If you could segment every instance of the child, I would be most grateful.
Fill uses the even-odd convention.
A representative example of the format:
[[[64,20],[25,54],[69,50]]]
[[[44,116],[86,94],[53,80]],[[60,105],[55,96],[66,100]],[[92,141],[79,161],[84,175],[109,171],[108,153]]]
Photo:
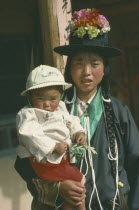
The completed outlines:
[[[60,101],[64,87],[70,88],[71,84],[65,82],[63,76],[59,70],[55,68],[49,66],[41,65],[33,70],[28,77],[26,85],[26,90],[21,93],[21,95],[26,95],[30,105],[21,109],[17,115],[16,121],[17,125],[17,130],[19,141],[19,145],[17,149],[17,153],[20,158],[29,158],[30,162],[38,177],[44,180],[54,181],[58,181],[71,180],[81,182],[85,185],[85,179],[82,173],[74,166],[68,163],[71,161],[70,154],[72,143],[77,143],[80,145],[86,144],[84,130],[80,124],[79,117],[71,116],[66,109],[64,102]],[[76,209],[67,204],[63,204],[63,209]],[[76,208],[78,209],[85,210],[85,203]]]

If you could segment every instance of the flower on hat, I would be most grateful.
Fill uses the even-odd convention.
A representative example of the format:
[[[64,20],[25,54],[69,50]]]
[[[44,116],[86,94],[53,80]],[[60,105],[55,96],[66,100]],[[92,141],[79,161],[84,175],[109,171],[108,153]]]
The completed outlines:
[[[109,23],[105,17],[103,15],[99,14],[99,10],[98,10],[94,8],[92,9],[83,9],[79,11],[76,11],[73,13],[72,20],[70,23],[71,32],[72,30],[73,32],[73,36],[78,36],[76,37],[82,38],[87,34],[90,40],[91,39],[92,39],[98,36],[98,35],[102,35],[104,33],[108,33],[106,32],[110,31],[110,27]]]

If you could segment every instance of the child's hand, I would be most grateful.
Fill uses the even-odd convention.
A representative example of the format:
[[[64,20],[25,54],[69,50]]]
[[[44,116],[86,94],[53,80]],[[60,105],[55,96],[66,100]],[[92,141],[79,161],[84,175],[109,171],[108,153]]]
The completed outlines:
[[[77,134],[75,138],[75,141],[80,145],[85,145],[86,143],[86,141],[85,134],[81,132],[77,133]]]
[[[67,151],[68,147],[67,143],[63,142],[59,143],[57,143],[53,151],[53,152],[58,154],[61,155],[65,153]]]

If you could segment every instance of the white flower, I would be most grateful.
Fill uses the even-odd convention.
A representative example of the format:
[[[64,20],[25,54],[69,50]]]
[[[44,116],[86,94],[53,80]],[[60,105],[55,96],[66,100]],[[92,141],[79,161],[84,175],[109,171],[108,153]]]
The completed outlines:
[[[107,22],[101,30],[104,34],[105,33],[109,31],[110,31],[110,26],[108,22]]]

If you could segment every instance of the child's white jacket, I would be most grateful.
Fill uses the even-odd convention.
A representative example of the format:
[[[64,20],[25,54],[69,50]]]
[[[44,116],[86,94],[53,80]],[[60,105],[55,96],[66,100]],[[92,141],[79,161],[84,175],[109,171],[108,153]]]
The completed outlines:
[[[60,101],[59,105],[56,111],[52,112],[47,111],[35,108],[31,108],[27,106],[26,106],[19,111],[16,118],[16,125],[19,142],[19,146],[17,148],[17,153],[21,159],[26,157],[33,156],[38,162],[43,161],[48,161],[56,164],[60,163],[62,158],[64,154],[60,155],[52,153],[55,147],[56,143],[62,142],[66,142],[69,146],[70,149],[71,147],[71,139],[73,140],[75,136],[76,133],[80,131],[84,133],[84,130],[80,124],[80,121],[78,117],[70,115],[67,110],[65,105],[64,102]]]

